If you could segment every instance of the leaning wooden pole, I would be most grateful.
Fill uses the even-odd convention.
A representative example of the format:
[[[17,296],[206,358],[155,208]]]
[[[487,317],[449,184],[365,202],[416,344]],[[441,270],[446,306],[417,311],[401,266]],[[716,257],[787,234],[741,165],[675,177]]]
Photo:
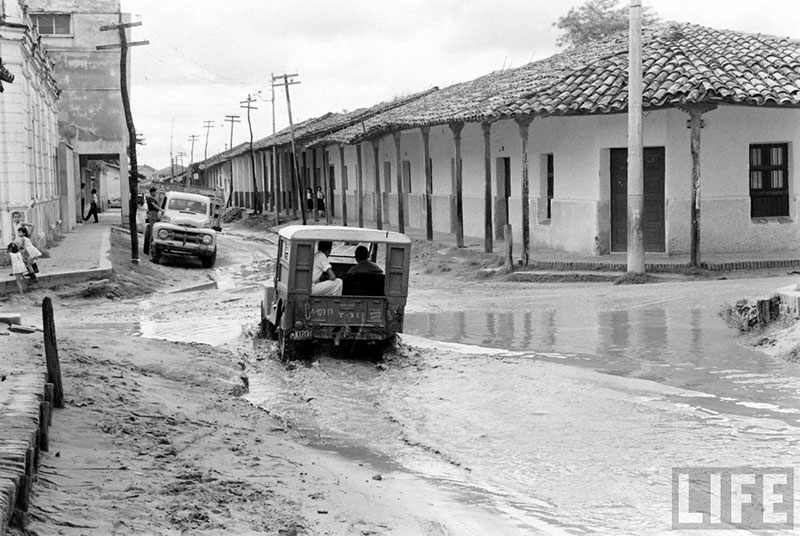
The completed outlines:
[[[137,138],[131,110],[128,88],[127,55],[129,47],[149,44],[149,41],[127,42],[126,29],[131,27],[140,26],[141,22],[122,23],[120,14],[120,24],[101,26],[99,31],[118,30],[120,44],[96,46],[96,50],[120,49],[120,86],[121,96],[128,134],[129,178],[128,182],[129,188],[128,219],[131,241],[131,261],[135,264],[139,264],[138,239],[138,232],[136,218],[138,207],[138,169],[136,148]]]

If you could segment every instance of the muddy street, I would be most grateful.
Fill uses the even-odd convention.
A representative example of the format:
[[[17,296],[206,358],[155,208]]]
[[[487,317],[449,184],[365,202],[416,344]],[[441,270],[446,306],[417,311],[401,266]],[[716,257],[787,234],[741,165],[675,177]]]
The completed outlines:
[[[791,466],[800,442],[800,368],[745,347],[717,315],[721,306],[742,297],[764,295],[796,281],[788,276],[632,285],[475,282],[413,268],[404,335],[397,351],[381,363],[332,357],[323,349],[291,368],[276,360],[276,344],[256,337],[262,285],[273,269],[275,242],[258,232],[236,228],[225,231],[216,268],[207,270],[171,258],[152,268],[165,290],[123,300],[62,298],[58,305],[65,341],[71,402],[67,420],[54,423],[54,442],[73,456],[46,457],[30,530],[36,534],[171,534],[175,528],[195,534],[237,533],[280,534],[658,534],[671,528],[671,468],[686,466]]]

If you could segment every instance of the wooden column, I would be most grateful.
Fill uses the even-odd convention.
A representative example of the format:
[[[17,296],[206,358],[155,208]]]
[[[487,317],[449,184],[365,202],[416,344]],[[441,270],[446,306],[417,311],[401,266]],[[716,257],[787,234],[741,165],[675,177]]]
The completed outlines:
[[[320,186],[317,159],[317,149],[313,148],[311,151],[312,157],[312,166],[310,174],[310,177],[312,185],[312,203],[315,223],[319,223],[319,212],[316,193],[317,186]]]
[[[338,144],[339,154],[342,196],[342,214],[343,226],[348,226],[347,220],[348,216],[347,211],[347,202],[348,180],[345,164],[345,150],[343,144]]]
[[[689,126],[691,130],[691,139],[690,146],[692,165],[692,174],[690,200],[690,234],[691,241],[690,248],[690,266],[699,267],[701,263],[700,247],[701,237],[701,181],[700,164],[701,130],[703,125],[702,114],[715,109],[716,105],[708,104],[702,104],[682,107],[683,111],[689,114]]]
[[[375,201],[375,210],[376,228],[380,230],[383,229],[382,214],[382,206],[380,182],[379,150],[380,146],[380,139],[372,139],[373,154]]]
[[[484,211],[485,227],[484,232],[485,252],[490,253],[493,251],[493,214],[492,207],[493,203],[492,194],[491,152],[491,138],[490,134],[491,126],[490,122],[486,121],[482,123],[484,143],[485,179],[485,202]]]
[[[433,241],[432,202],[433,187],[432,166],[430,156],[430,145],[429,141],[430,133],[430,127],[425,126],[420,128],[423,142],[423,154],[425,174],[425,182],[426,186],[425,195],[426,219],[426,237],[428,241]]]
[[[521,139],[522,171],[522,262],[526,267],[529,263],[530,237],[530,217],[529,194],[529,172],[528,149],[529,127],[533,119],[529,117],[517,118]]]
[[[464,247],[463,205],[463,174],[461,159],[461,133],[464,125],[461,121],[448,124],[453,134],[454,146],[455,174],[455,194],[456,226],[456,235],[457,247],[461,248]]]
[[[400,233],[405,233],[404,202],[404,196],[402,170],[401,153],[401,132],[393,132],[395,147],[397,186],[398,210],[398,229]]]
[[[356,169],[357,189],[356,193],[357,201],[358,223],[359,227],[364,227],[364,217],[363,194],[363,170],[362,149],[362,145],[360,142],[356,144],[356,150],[357,162]]]
[[[334,201],[332,185],[329,174],[329,156],[327,147],[322,146],[322,174],[324,185],[323,190],[326,196],[325,213],[326,222],[329,226],[332,222],[333,208]]]
[[[275,222],[277,226],[280,222],[280,214],[283,203],[282,194],[283,190],[281,182],[281,175],[279,169],[279,162],[276,153],[276,147],[273,145],[271,152],[271,176],[273,180],[273,195]]]

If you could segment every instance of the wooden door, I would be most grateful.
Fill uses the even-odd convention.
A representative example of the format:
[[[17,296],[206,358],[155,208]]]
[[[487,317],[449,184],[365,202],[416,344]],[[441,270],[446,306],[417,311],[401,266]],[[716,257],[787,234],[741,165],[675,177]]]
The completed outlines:
[[[663,147],[644,148],[643,154],[644,164],[644,210],[643,215],[644,247],[646,252],[665,252],[665,194],[664,190],[665,176],[665,152]],[[610,169],[611,191],[611,252],[627,251],[627,149],[611,149]]]

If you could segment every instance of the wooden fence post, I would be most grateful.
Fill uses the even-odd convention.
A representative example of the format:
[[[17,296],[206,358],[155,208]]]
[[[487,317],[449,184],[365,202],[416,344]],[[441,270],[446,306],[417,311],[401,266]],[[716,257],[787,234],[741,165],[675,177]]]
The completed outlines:
[[[45,297],[42,304],[44,341],[47,370],[47,382],[53,384],[54,388],[53,407],[60,408],[64,408],[63,396],[62,381],[58,354],[52,301],[50,297]]]

